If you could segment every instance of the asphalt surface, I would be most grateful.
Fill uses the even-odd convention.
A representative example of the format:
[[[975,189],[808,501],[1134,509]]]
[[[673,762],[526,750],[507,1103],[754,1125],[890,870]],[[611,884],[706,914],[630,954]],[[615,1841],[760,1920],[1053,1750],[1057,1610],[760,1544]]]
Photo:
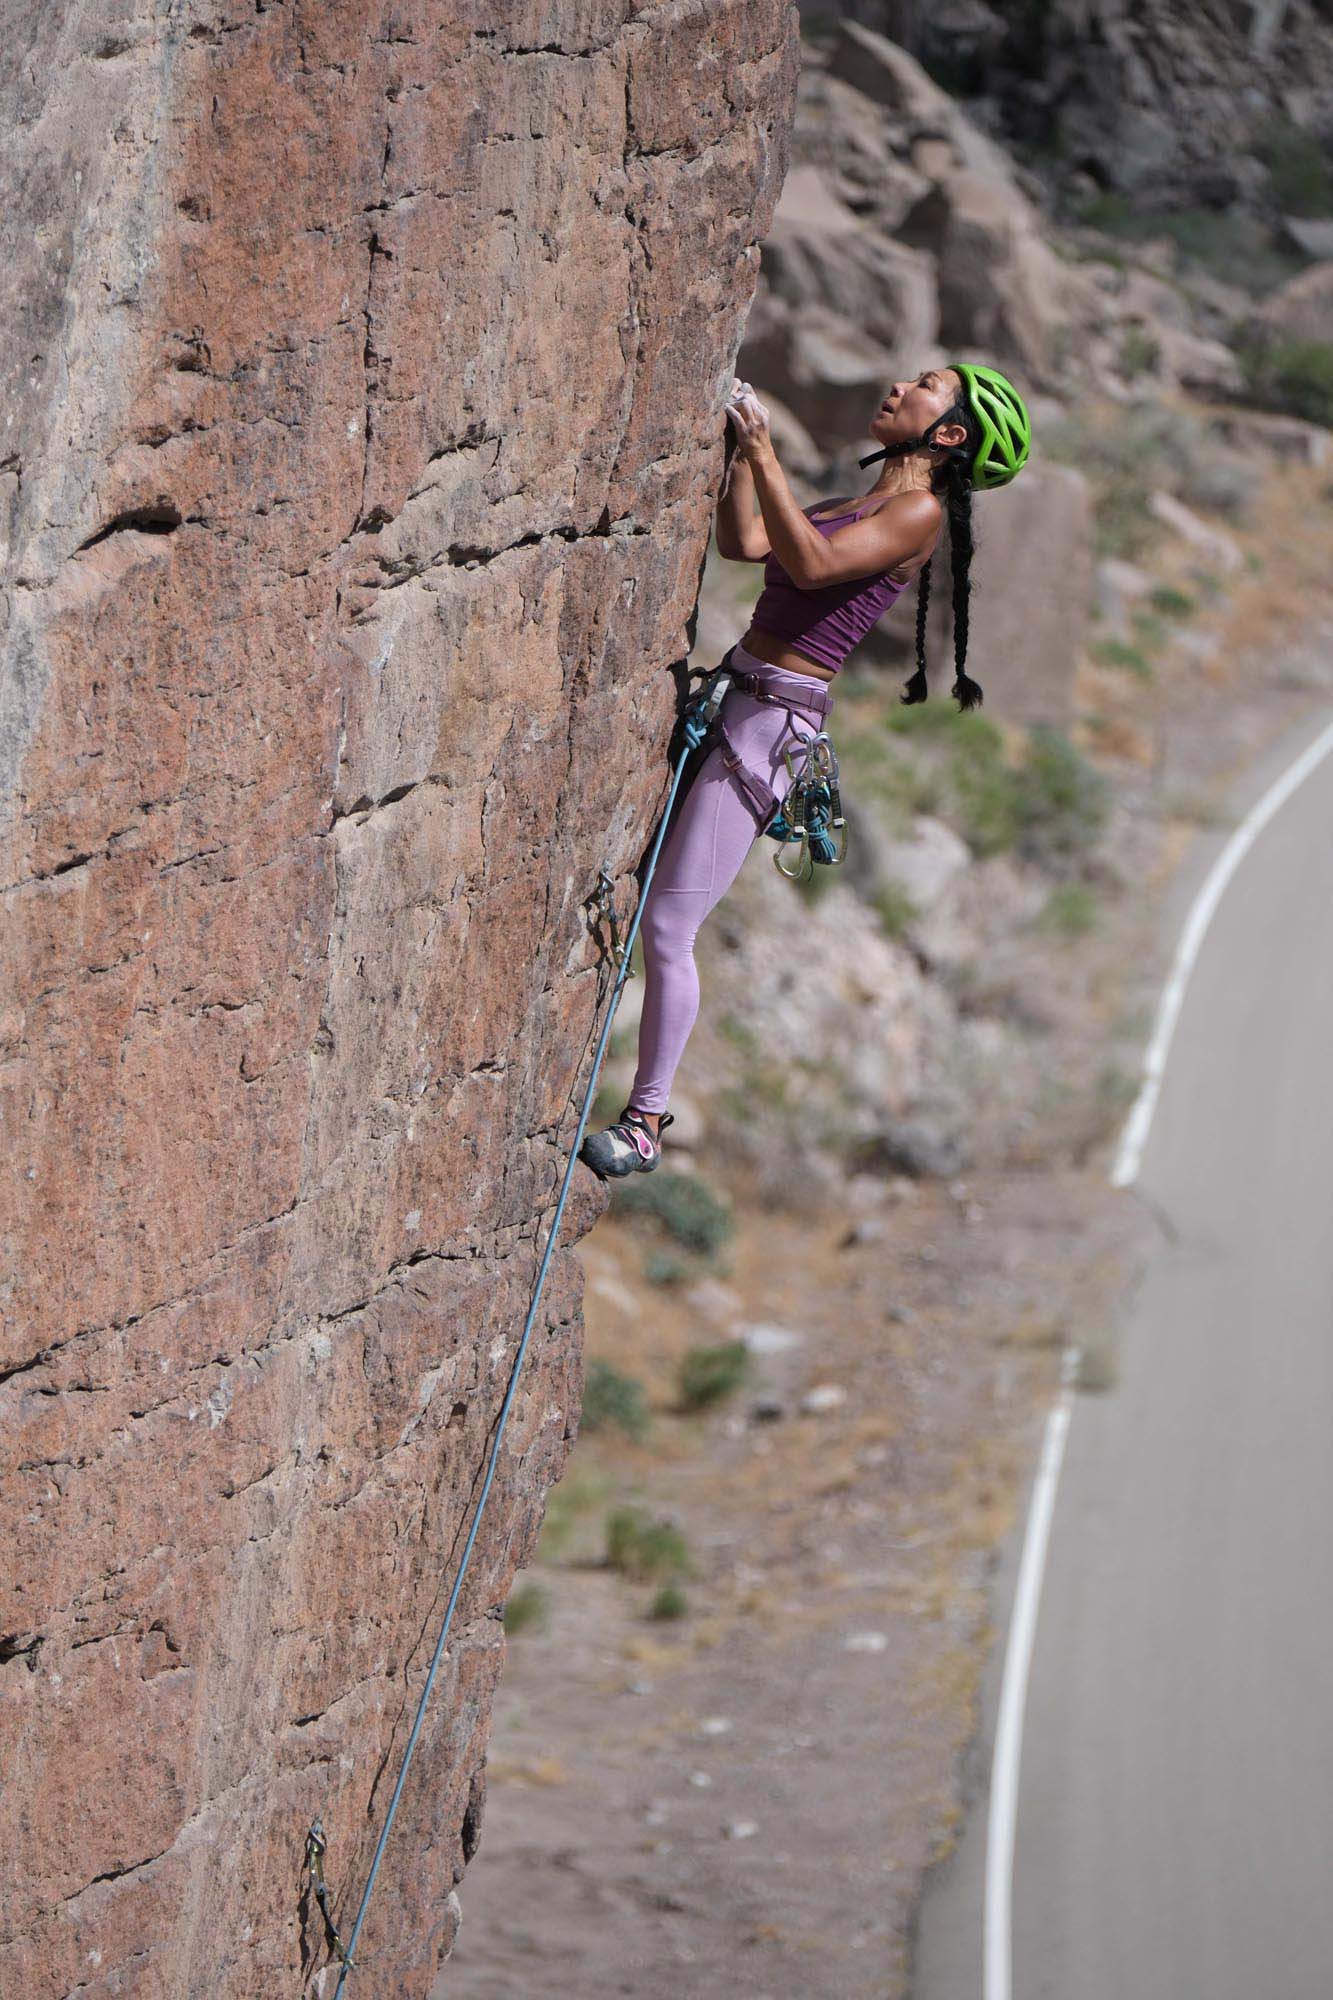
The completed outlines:
[[[1193,967],[1136,1185],[1123,1199],[1149,1201],[1161,1222],[1122,1330],[1116,1386],[1075,1396],[1054,1512],[1025,1708],[1013,1875],[1013,2000],[1324,2000],[1333,1993],[1333,757],[1327,757],[1264,828],[1226,890]],[[1016,1545],[997,1576],[995,1618],[1001,1634],[987,1669],[981,1731],[970,1758],[976,1794],[959,1847],[932,1875],[918,1923],[913,2000],[981,2000],[987,1783]],[[1254,774],[1235,803],[1237,818],[1315,733],[1308,723]],[[1191,893],[1226,833],[1201,844]]]

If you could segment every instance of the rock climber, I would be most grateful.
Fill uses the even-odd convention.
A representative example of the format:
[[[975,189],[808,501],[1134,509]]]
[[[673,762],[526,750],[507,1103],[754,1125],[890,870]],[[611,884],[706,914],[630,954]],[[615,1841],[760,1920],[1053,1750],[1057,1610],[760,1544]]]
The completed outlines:
[[[749,384],[736,378],[726,408],[735,446],[716,512],[716,542],[724,559],[764,563],[764,586],[745,634],[723,660],[733,679],[722,704],[723,735],[702,761],[662,847],[641,917],[645,979],[636,1074],[625,1108],[614,1124],[585,1138],[580,1156],[603,1178],[653,1170],[659,1163],[670,1087],[700,1005],[694,945],[699,927],[733,882],[752,844],[774,815],[768,805],[790,782],[784,747],[822,731],[832,704],[827,687],[851,650],[919,573],[915,669],[900,698],[910,704],[927,699],[925,643],[931,560],[947,512],[951,541],[956,699],[961,710],[980,705],[983,690],[966,673],[973,492],[1007,484],[1025,464],[1031,443],[1028,413],[1011,383],[991,367],[959,363],[896,381],[868,424],[879,447],[859,462],[885,462],[867,496],[799,508],[774,450],[767,409]]]

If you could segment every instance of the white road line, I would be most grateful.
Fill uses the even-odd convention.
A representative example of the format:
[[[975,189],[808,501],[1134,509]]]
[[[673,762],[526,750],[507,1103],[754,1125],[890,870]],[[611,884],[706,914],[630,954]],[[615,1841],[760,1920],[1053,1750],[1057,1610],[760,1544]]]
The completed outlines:
[[[1024,1709],[1049,1532],[1072,1405],[1079,1354],[1072,1344],[1063,1351],[1061,1392],[1046,1421],[1042,1450],[1030,1505],[1006,1648],[990,1787],[983,1923],[983,2000],[1011,2000],[1013,1860]],[[1211,918],[1236,867],[1268,820],[1333,749],[1332,720],[1250,809],[1218,856],[1192,904],[1159,1003],[1140,1090],[1124,1128],[1109,1184],[1123,1187],[1136,1179],[1159,1092],[1167,1055],[1187,983]]]
[[[1010,2000],[1012,1977],[1011,1919],[1014,1840],[1024,1706],[1049,1529],[1072,1406],[1072,1382],[1077,1363],[1077,1349],[1066,1348],[1063,1359],[1064,1386],[1046,1421],[1042,1450],[1029,1512],[1006,1650],[990,1788],[984,1902],[984,2000]]]
[[[1140,1091],[1125,1126],[1110,1178],[1111,1186],[1126,1186],[1136,1178],[1158,1096],[1168,1050],[1190,973],[1219,900],[1234,871],[1264,825],[1333,748],[1333,725],[1331,721],[1274,783],[1239,824],[1220,853],[1192,905],[1158,1008],[1153,1035],[1146,1055]]]

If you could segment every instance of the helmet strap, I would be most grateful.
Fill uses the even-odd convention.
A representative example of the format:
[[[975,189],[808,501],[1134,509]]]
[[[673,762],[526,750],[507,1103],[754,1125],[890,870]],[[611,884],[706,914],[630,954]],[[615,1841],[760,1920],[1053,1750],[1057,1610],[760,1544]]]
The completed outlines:
[[[884,447],[859,459],[861,469],[877,461],[897,457],[929,445],[931,449],[944,451],[949,458],[964,456],[964,447],[930,446],[930,441],[935,430],[955,417],[956,411],[950,409],[934,420],[921,436]]]
[[[859,459],[859,464],[863,468],[877,461],[896,457],[919,448],[924,442],[924,438],[915,438],[884,447]]]

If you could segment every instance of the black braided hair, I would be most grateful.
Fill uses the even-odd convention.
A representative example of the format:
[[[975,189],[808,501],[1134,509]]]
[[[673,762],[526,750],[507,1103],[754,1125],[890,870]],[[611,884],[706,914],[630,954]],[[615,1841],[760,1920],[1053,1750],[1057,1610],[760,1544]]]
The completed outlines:
[[[926,701],[928,690],[925,651],[925,641],[933,556],[923,565],[918,577],[916,640],[917,667],[900,696],[902,703],[913,704]]]
[[[980,429],[970,408],[959,402],[938,422],[942,424],[963,423],[968,433],[965,444],[952,448],[943,464],[932,472],[932,490],[944,494],[949,523],[953,595],[953,622],[956,677],[951,691],[963,711],[982,705],[982,686],[966,674],[964,666],[968,644],[970,597],[970,567],[973,553],[972,492],[971,466],[980,441]],[[927,700],[928,691],[925,643],[933,556],[923,565],[918,578],[916,641],[917,666],[899,699],[911,705]]]

